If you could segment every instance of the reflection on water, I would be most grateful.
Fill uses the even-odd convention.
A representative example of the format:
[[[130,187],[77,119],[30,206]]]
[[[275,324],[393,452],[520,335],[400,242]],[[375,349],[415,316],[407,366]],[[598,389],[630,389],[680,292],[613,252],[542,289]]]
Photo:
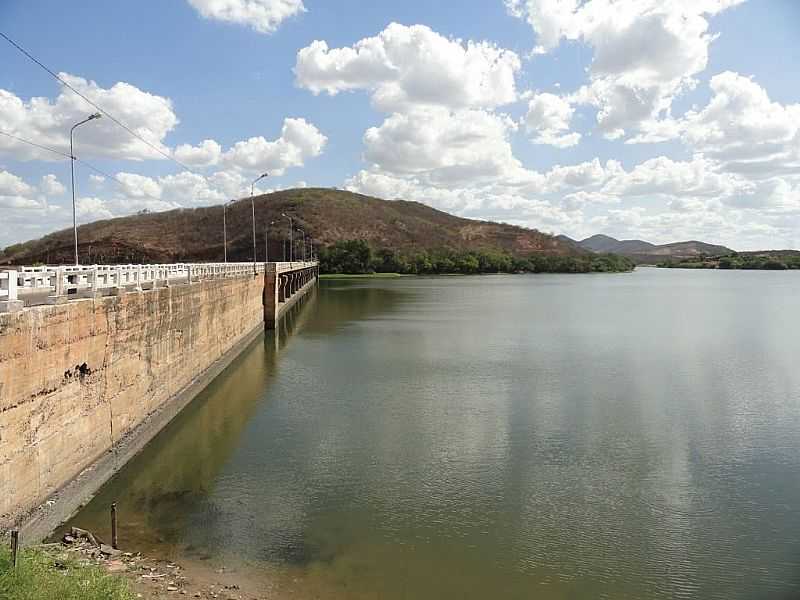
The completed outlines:
[[[178,558],[209,558],[299,580],[303,595],[351,598],[791,598],[800,595],[800,387],[796,358],[800,347],[800,280],[795,273],[700,272],[642,269],[628,276],[504,276],[324,282],[314,297],[290,313],[277,332],[254,344],[75,518],[75,524],[105,532],[108,504],[116,500],[123,516],[121,538],[137,548]]]

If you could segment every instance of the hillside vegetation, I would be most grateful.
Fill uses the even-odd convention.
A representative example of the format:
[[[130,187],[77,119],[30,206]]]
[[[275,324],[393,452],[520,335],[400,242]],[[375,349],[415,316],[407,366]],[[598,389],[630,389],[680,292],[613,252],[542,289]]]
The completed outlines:
[[[256,197],[257,260],[265,260],[265,227],[269,222],[269,251],[271,260],[282,259],[286,250],[290,224],[283,214],[293,217],[295,225],[313,237],[319,248],[350,240],[364,240],[375,253],[387,249],[410,258],[419,253],[451,253],[480,252],[524,258],[536,255],[584,257],[588,252],[548,234],[511,225],[460,218],[419,203],[399,200],[389,201],[335,189],[306,188],[281,191]],[[223,207],[219,205],[206,207],[136,215],[91,223],[79,227],[79,255],[82,264],[144,262],[223,261]],[[7,247],[0,256],[0,264],[71,263],[73,259],[72,230],[66,229],[39,239]],[[227,205],[228,261],[252,261],[251,205],[248,198]],[[300,245],[296,244],[296,257],[301,255]],[[301,236],[295,232],[295,242]]]
[[[677,260],[672,259],[658,263],[658,267],[671,268],[719,269],[766,270],[777,270],[800,269],[800,251],[787,250],[767,251],[731,253],[724,256],[710,257],[700,257]]]

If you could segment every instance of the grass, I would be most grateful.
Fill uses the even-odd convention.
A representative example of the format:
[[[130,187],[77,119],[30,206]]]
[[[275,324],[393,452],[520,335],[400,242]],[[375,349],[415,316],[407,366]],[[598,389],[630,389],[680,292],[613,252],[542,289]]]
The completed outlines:
[[[82,564],[77,561],[62,554],[56,555],[42,549],[32,548],[25,548],[20,553],[16,570],[11,566],[10,550],[3,547],[0,551],[0,599],[5,600],[133,600],[134,594],[129,590],[127,582],[123,577],[108,574],[99,566]]]

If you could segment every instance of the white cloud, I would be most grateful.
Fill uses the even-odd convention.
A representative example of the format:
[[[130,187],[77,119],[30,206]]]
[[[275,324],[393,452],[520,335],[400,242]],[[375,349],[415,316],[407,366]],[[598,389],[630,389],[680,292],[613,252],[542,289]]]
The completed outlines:
[[[695,76],[707,67],[709,46],[716,36],[710,33],[707,18],[744,1],[739,0],[592,0],[505,0],[511,14],[527,21],[536,33],[539,52],[547,52],[559,45],[562,39],[583,42],[593,49],[593,58],[589,71],[590,82],[571,97],[572,102],[594,105],[598,110],[597,123],[607,137],[614,139],[627,135],[629,131],[647,131],[669,116],[673,100],[682,92],[697,85]]]
[[[222,166],[250,173],[268,172],[272,175],[281,176],[288,168],[303,166],[306,160],[321,155],[327,142],[327,137],[314,125],[301,118],[286,118],[283,124],[280,137],[275,140],[268,140],[261,135],[238,142],[225,152],[215,140],[206,140],[198,146],[184,144],[178,147],[175,152],[176,158],[188,165],[196,167]]]
[[[221,164],[248,172],[268,172],[275,175],[282,175],[287,168],[302,166],[306,159],[321,155],[328,139],[312,124],[303,119],[286,118],[283,125],[280,138],[270,141],[261,136],[238,142],[221,156]]]
[[[716,163],[702,156],[696,156],[690,161],[675,161],[663,155],[636,165],[630,172],[621,171],[602,188],[604,193],[630,197],[662,195],[679,196],[724,197],[742,193],[752,193],[754,186],[742,177],[728,173],[719,173]]]
[[[107,206],[106,202],[102,199],[97,197],[79,197],[76,201],[76,216],[83,222],[90,222],[96,220],[112,218],[114,216]]]
[[[497,178],[521,169],[521,165],[514,157],[507,137],[514,124],[510,119],[484,110],[463,110],[452,112],[444,108],[424,108],[405,113],[396,113],[387,118],[380,127],[371,128],[364,134],[365,159],[387,173],[412,174],[432,182],[465,182]]]
[[[174,154],[175,158],[182,163],[192,167],[205,167],[218,164],[222,151],[220,144],[213,140],[207,139],[202,142],[199,146],[193,146],[189,144],[183,144],[176,147]]]
[[[0,129],[69,155],[69,135],[71,127],[97,110],[70,90],[63,89],[53,101],[43,97],[34,97],[26,101],[11,92],[0,89]],[[151,94],[125,82],[119,82],[107,89],[100,87],[97,83],[61,72],[60,77],[102,107],[163,152],[170,151],[163,143],[167,134],[179,123],[169,99]],[[158,153],[105,117],[82,125],[75,133],[75,155],[79,157],[99,157],[136,160],[164,158]],[[0,140],[0,153],[8,154],[19,160],[64,160],[64,158],[2,136]]]
[[[529,102],[528,110],[525,120],[527,130],[534,135],[533,139],[535,143],[550,145],[562,148],[573,146],[579,143],[581,136],[578,132],[569,132],[571,120],[575,110],[568,101],[556,95],[548,93],[542,93],[534,96]]]
[[[41,192],[48,196],[58,196],[65,193],[66,189],[54,174],[49,174],[42,177],[40,186]]]
[[[204,18],[247,26],[260,33],[273,33],[283,21],[305,11],[302,0],[187,0]]]
[[[5,196],[27,196],[33,194],[34,188],[25,182],[19,177],[7,171],[0,171],[0,195]]]
[[[733,72],[726,72],[713,76],[710,85],[713,95],[706,107],[699,111],[690,111],[680,122],[683,140],[690,147],[722,162],[727,170],[740,173],[755,178],[780,174],[797,174],[800,170],[800,104],[784,105],[771,101],[766,91],[753,80]]]
[[[345,90],[366,90],[371,92],[374,105],[383,112],[403,111],[413,106],[441,106],[453,109],[466,108],[494,108],[517,100],[515,76],[521,65],[519,57],[514,53],[489,43],[449,39],[423,25],[406,26],[393,23],[376,36],[363,39],[351,47],[329,48],[327,42],[318,40],[298,52],[295,70],[297,84],[317,94],[324,92],[333,95]]]

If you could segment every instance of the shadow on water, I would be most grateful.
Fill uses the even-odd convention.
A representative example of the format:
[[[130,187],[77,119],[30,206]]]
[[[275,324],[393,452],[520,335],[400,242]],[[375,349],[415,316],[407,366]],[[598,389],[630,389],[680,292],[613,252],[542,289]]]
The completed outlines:
[[[280,355],[298,334],[321,335],[344,322],[358,320],[388,309],[400,295],[377,289],[358,296],[358,302],[337,302],[333,296],[320,304],[320,296],[327,296],[324,282],[321,287],[313,287],[304,298],[285,313],[274,331],[261,336],[246,349],[137,455],[103,486],[92,500],[53,534],[53,539],[60,538],[72,525],[88,529],[105,539],[110,539],[109,506],[116,501],[119,518],[119,537],[126,549],[135,550],[166,558],[174,558],[181,554],[198,559],[212,558],[189,531],[199,526],[196,507],[204,504],[220,483],[218,477],[241,443],[244,431],[260,408],[270,402],[270,390],[279,367]],[[305,564],[313,553],[315,561],[321,559],[320,553],[310,549],[299,539],[272,550],[288,563]],[[214,520],[214,508],[206,507],[203,519]]]

